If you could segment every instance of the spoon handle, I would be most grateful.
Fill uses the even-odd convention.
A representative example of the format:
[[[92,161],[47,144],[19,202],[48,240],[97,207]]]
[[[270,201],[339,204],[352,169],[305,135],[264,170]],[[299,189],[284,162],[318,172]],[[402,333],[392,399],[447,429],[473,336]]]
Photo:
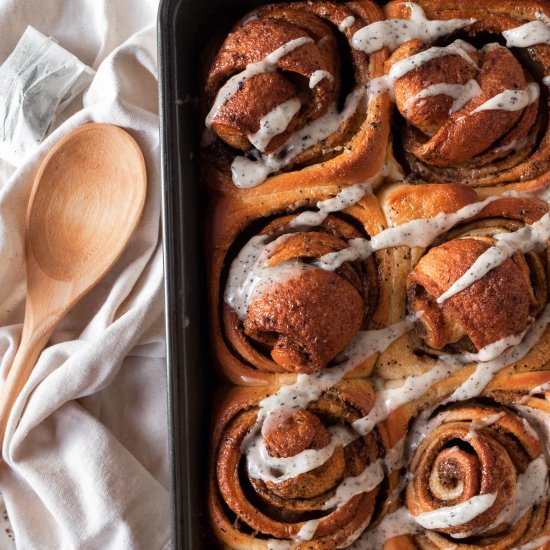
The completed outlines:
[[[57,324],[59,319],[51,317],[44,319],[35,326],[27,321],[28,317],[26,316],[22,335],[21,342],[5,380],[0,390],[0,441],[4,442],[4,437],[9,417],[14,404],[22,389],[29,378],[40,354],[46,345]]]

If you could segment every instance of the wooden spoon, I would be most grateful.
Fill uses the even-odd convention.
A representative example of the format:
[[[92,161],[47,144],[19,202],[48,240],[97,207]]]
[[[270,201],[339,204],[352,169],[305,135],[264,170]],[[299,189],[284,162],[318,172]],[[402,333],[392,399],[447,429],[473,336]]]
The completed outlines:
[[[113,125],[91,123],[81,126],[67,135],[49,152],[39,169],[32,189],[27,212],[25,246],[27,274],[27,298],[21,343],[0,392],[0,441],[3,442],[8,419],[14,403],[29,377],[39,356],[59,322],[72,306],[102,278],[124,250],[141,216],[146,196],[146,171],[142,152],[133,138],[123,130]]]

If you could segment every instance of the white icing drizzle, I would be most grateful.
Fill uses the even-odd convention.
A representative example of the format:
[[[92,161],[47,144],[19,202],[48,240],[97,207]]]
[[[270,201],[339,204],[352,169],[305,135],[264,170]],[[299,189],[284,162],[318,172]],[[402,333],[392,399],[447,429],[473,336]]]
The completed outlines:
[[[403,459],[405,438],[403,438],[394,445],[394,447],[387,452],[385,457],[377,460],[365,468],[362,473],[357,476],[351,476],[343,480],[337,488],[335,495],[325,503],[324,508],[325,510],[338,507],[348,502],[353,496],[370,491],[376,487],[383,481],[385,472],[390,473],[399,469],[403,466]]]
[[[339,32],[343,32],[353,25],[355,22],[355,17],[350,15],[342,20],[338,26]]]
[[[538,44],[550,44],[550,20],[543,12],[539,11],[535,14],[538,20],[529,22],[501,33],[506,40],[506,45],[508,48],[515,47],[527,47]]]
[[[257,13],[255,12],[251,12],[247,18],[240,24],[241,28],[246,26],[250,21],[257,20],[259,17]]]
[[[386,541],[397,536],[414,534],[423,530],[417,518],[426,519],[428,524],[427,528],[437,528],[464,524],[485,511],[492,505],[496,497],[493,493],[471,498],[469,504],[464,503],[465,507],[445,507],[442,516],[421,514],[415,517],[404,507],[399,508],[396,512],[386,515],[378,526],[364,534],[352,548],[359,550],[366,548],[382,548]],[[531,462],[525,472],[517,476],[516,497],[504,509],[490,528],[496,527],[504,522],[514,523],[526,513],[528,509],[547,498],[548,490],[548,469],[542,456]],[[461,533],[452,535],[456,538],[463,538],[475,533]],[[437,525],[440,521],[443,525]]]
[[[307,270],[315,269],[314,267],[296,260],[283,263],[275,267],[269,267],[265,265],[271,251],[287,239],[289,235],[283,235],[270,243],[267,242],[268,237],[264,235],[259,235],[251,238],[249,242],[243,247],[231,265],[224,296],[224,300],[236,313],[240,321],[245,318],[249,303],[256,294],[266,291],[275,283],[291,280]]]
[[[315,70],[311,75],[309,81],[309,88],[312,89],[320,83],[323,79],[327,78],[331,80],[334,79],[333,75],[329,72],[325,70]]]
[[[530,391],[528,396],[526,398],[527,401],[531,396],[538,394],[536,393],[543,393],[549,390],[550,390],[550,382],[548,382],[534,388]]]
[[[529,464],[529,466],[523,474],[519,474],[516,481],[516,492],[513,498],[508,502],[491,525],[487,528],[487,532],[505,523],[513,525],[533,506],[546,498],[548,487],[546,465],[542,456],[540,456]],[[475,533],[463,533],[460,537],[466,537]]]
[[[404,114],[420,99],[442,95],[446,95],[453,98],[453,103],[449,111],[449,115],[459,110],[471,100],[481,94],[482,90],[478,83],[475,79],[471,79],[465,84],[458,84],[440,83],[431,85],[421,91],[414,96],[408,99],[404,106]]]
[[[306,522],[304,524],[296,536],[297,539],[303,541],[307,541],[311,540],[314,536],[319,524],[321,521],[321,519],[314,519]]]
[[[301,110],[301,101],[297,98],[293,98],[278,105],[261,119],[259,129],[256,133],[248,135],[249,140],[258,150],[263,151],[270,141],[274,137],[285,131],[293,118]]]
[[[537,438],[544,444],[544,449],[547,459],[550,464],[550,415],[539,409],[520,404],[515,405],[515,407],[525,418],[523,419],[528,432],[527,425],[537,434]]]
[[[529,434],[532,437],[540,441],[540,438],[538,433],[531,425],[528,419],[526,418],[522,418],[522,421],[524,426],[525,432]]]
[[[413,516],[416,522],[426,529],[440,529],[449,527],[462,525],[470,521],[488,510],[495,502],[497,495],[496,493],[486,493],[488,494],[477,495],[465,501],[453,506],[442,507],[431,511],[422,513],[416,516]]]
[[[448,377],[465,364],[480,360],[479,354],[464,353],[460,354],[442,354],[435,365],[428,371],[423,374],[408,376],[402,386],[396,388],[384,389],[376,393],[375,404],[367,416],[353,423],[353,428],[363,435],[369,433],[378,422],[385,419],[390,413],[401,405],[418,398],[434,384]],[[478,363],[475,370],[466,381],[457,388],[444,402],[461,401],[470,399],[479,395],[489,382],[493,374],[510,364],[523,358],[537,342],[550,320],[550,305],[547,305],[543,313],[527,330],[523,341],[490,361]]]
[[[487,110],[495,110],[516,111],[521,110],[538,100],[540,93],[540,88],[537,82],[528,82],[526,89],[514,90],[506,90],[489,99],[470,113],[471,114]]]
[[[341,380],[350,370],[375,353],[383,351],[395,340],[410,330],[415,321],[411,318],[380,330],[365,331],[358,334],[346,350],[347,360],[340,365],[317,374],[299,374],[295,383],[283,386],[276,392],[267,397],[260,402],[256,422],[242,443],[242,452],[247,453],[249,448],[254,442],[261,426],[266,422],[270,422],[270,417],[278,417],[282,414],[291,414],[280,412],[285,409],[293,409],[306,408],[309,403],[319,398],[323,392],[327,390]],[[345,440],[344,444],[351,442],[357,435]],[[249,460],[249,467],[256,468],[254,464],[250,466],[251,460]],[[354,343],[357,339],[360,343]],[[342,440],[344,436],[340,433]]]
[[[319,212],[309,211],[302,212],[288,224],[288,228],[310,227],[320,226],[330,213],[343,210],[355,204],[366,194],[371,192],[371,183],[367,182],[346,187],[333,198],[318,202],[316,206]]]
[[[512,256],[516,252],[526,253],[531,250],[540,251],[546,246],[547,241],[550,237],[550,212],[537,221],[511,233],[503,233],[492,236],[498,241],[493,246],[480,255],[474,263],[460,278],[455,281],[451,287],[438,298],[436,302],[441,303],[469,286],[474,282],[480,279],[490,271]]]
[[[520,546],[515,548],[515,550],[534,550],[538,549],[542,546],[548,542],[550,542],[550,536],[543,536],[526,543]]]
[[[397,226],[386,229],[374,236],[370,241],[363,239],[351,239],[348,243],[349,247],[340,251],[322,256],[317,263],[318,267],[329,270],[334,270],[341,266],[344,262],[367,258],[374,252],[382,249],[400,246],[419,247],[427,247],[440,235],[452,228],[456,224],[477,214],[486,206],[498,198],[495,196],[466,206],[453,213],[441,213],[432,218],[416,219]]]
[[[550,75],[546,75],[548,76],[543,77],[542,82],[545,86],[550,86]]]
[[[371,491],[379,485],[384,479],[384,471],[391,472],[398,469],[402,466],[402,461],[404,446],[404,438],[402,438],[386,455],[383,459],[379,459],[365,468],[362,473],[357,476],[351,476],[343,480],[337,488],[334,496],[325,502],[323,510],[328,510],[339,507],[348,502],[355,495]],[[299,540],[311,540],[314,535],[320,521],[320,519],[307,521],[296,537]],[[347,542],[343,547],[346,547],[354,541],[367,525],[367,520],[366,524],[350,535]]]
[[[477,430],[486,427],[495,423],[503,417],[506,416],[506,412],[499,412],[480,419],[477,419],[469,423],[472,430]]]
[[[369,434],[377,423],[387,418],[389,414],[402,405],[418,398],[422,395],[435,383],[443,380],[464,365],[464,363],[461,356],[442,355],[436,364],[428,371],[422,374],[408,376],[401,387],[380,390],[376,392],[376,396],[375,403],[368,415],[354,422],[353,427],[357,432],[363,435]]]
[[[268,245],[268,238],[262,235],[253,237],[241,250],[231,265],[224,296],[225,302],[232,307],[242,321],[245,318],[248,306],[253,296],[258,292],[269,289],[269,283],[280,282],[298,275],[306,269],[311,269],[315,267],[297,261],[284,263],[276,268],[266,267],[265,263],[269,256],[270,251],[283,242],[289,236],[283,235]],[[356,203],[367,193],[371,193],[371,184],[377,181],[388,173],[389,165],[385,164],[380,172],[364,183],[345,187],[334,197],[317,203],[318,212],[306,211],[300,214],[287,225],[290,230],[298,230],[303,227],[310,227],[319,226],[330,213],[342,210]]]
[[[497,358],[499,356],[507,349],[520,343],[524,336],[524,332],[517,335],[510,335],[499,340],[480,349],[477,355],[479,361],[483,362],[487,362]]]
[[[237,156],[234,160],[231,167],[233,183],[239,188],[251,188],[263,183],[271,173],[274,173],[288,165],[300,153],[320,143],[338,130],[341,125],[355,114],[359,105],[365,96],[366,89],[362,87],[352,92],[347,96],[343,110],[339,113],[336,103],[332,104],[324,115],[308,123],[300,130],[294,133],[284,145],[269,155],[261,156],[254,160],[243,156]]]
[[[384,479],[383,459],[379,459],[366,467],[360,475],[344,479],[337,488],[335,495],[332,498],[328,499],[323,507],[326,510],[337,507],[348,502],[353,496],[370,491],[379,485]]]
[[[281,458],[270,456],[266,448],[262,435],[258,433],[247,446],[246,451],[248,470],[252,477],[268,482],[281,483],[302,474],[310,471],[324,464],[333,454],[337,447],[346,445],[358,436],[345,427],[338,427],[331,431],[331,440],[327,446],[319,450],[307,449],[294,456]],[[265,420],[264,427],[269,419]]]
[[[503,417],[506,416],[506,412],[501,412],[479,419],[473,420],[469,425],[470,430],[464,438],[465,441],[470,441],[478,436],[477,430],[478,430],[496,423]]]
[[[444,423],[445,423],[449,413],[446,411],[441,412],[434,417],[430,418],[432,411],[426,410],[421,412],[419,416],[415,420],[406,437],[407,438],[406,455],[406,463],[409,463],[414,453],[423,439],[430,433]]]
[[[337,383],[351,370],[372,355],[385,350],[391,343],[411,329],[414,324],[414,318],[410,318],[380,330],[363,331],[358,334],[343,353],[348,359],[341,364],[317,374],[299,374],[295,383],[282,387],[276,392],[260,402],[260,410],[258,414],[258,422],[262,423],[267,416],[285,406],[291,406],[295,408],[305,408],[310,402],[319,398],[322,393]]]
[[[516,515],[517,519],[521,518],[531,507],[547,499],[548,497],[548,468],[543,454],[536,459],[531,461],[525,472],[519,475],[517,480]]]
[[[372,192],[372,184],[376,183],[382,178],[388,175],[390,168],[389,163],[385,163],[382,169],[370,179],[363,183],[348,186],[343,189],[334,197],[317,203],[318,212],[306,211],[300,214],[289,223],[288,228],[312,227],[321,225],[327,216],[333,212],[341,211],[355,204],[362,199],[364,195]]]
[[[397,536],[417,533],[422,530],[421,526],[415,522],[414,518],[404,506],[392,513],[387,514],[375,528],[364,533],[351,548],[354,550],[377,549],[381,549],[388,540]]]
[[[404,466],[405,466],[405,442],[406,438],[404,435],[394,446],[394,447],[387,452],[384,458],[384,462],[386,469],[388,473],[398,470]]]
[[[514,347],[510,348],[498,357],[490,361],[479,363],[474,371],[467,380],[456,389],[446,401],[447,402],[467,400],[477,396],[482,392],[491,379],[494,374],[503,368],[525,357],[540,338],[550,320],[550,305],[547,305],[540,317],[529,327],[522,342]]]
[[[418,5],[411,2],[405,2],[411,11],[410,20],[404,19],[392,19],[373,23],[366,26],[356,32],[353,37],[352,44],[354,48],[369,54],[387,46],[392,52],[400,45],[409,40],[417,38],[427,42],[432,42],[439,38],[450,34],[475,22],[475,19],[428,20],[422,8]]]
[[[381,95],[387,93],[389,94],[393,102],[394,98],[394,85],[395,81],[391,79],[389,75],[385,75],[373,78],[368,82],[367,87],[369,103]]]
[[[346,373],[354,368],[371,356],[375,354],[386,350],[392,342],[396,340],[411,329],[419,316],[409,316],[404,320],[379,330],[362,331],[357,334],[341,354],[341,357],[345,357],[346,359],[339,368],[343,369]]]
[[[291,40],[275,50],[262,60],[260,61],[248,64],[245,70],[231,77],[219,90],[212,107],[206,118],[205,123],[209,129],[212,122],[219,110],[240,88],[246,81],[253,77],[266,72],[273,72],[276,70],[278,61],[294,50],[308,43],[312,43],[313,39],[306,37],[302,37]]]
[[[390,70],[389,75],[395,80],[399,79],[409,72],[435,59],[451,55],[457,55],[463,59],[474,68],[478,68],[475,62],[468,54],[474,52],[476,48],[464,41],[459,39],[444,47],[435,46],[408,57],[394,64]]]
[[[263,441],[259,435],[260,427],[270,423],[273,417],[279,418],[299,408],[304,408],[344,377],[346,373],[373,353],[384,350],[396,339],[412,328],[413,320],[409,319],[381,330],[364,332],[360,336],[361,343],[350,348],[347,352],[349,358],[341,365],[319,374],[313,375],[300,374],[294,384],[283,387],[260,402],[256,423],[244,439],[242,445],[242,451],[246,454],[248,470],[253,477],[274,482],[280,482],[315,468],[326,462],[338,445],[347,445],[360,436],[342,427],[331,429],[331,441],[328,446],[320,450],[307,450],[295,456],[283,459],[269,456]],[[383,465],[389,472],[402,466],[404,440],[400,440],[386,456],[368,467],[358,476],[345,479],[338,488],[334,497],[326,504],[325,509],[340,505],[356,494],[371,490],[382,481],[384,474]],[[277,470],[276,475],[271,472],[272,467]]]
[[[356,530],[351,533],[341,544],[341,548],[347,548],[345,549],[351,548],[351,546],[357,539],[365,530],[369,526],[371,517],[361,523]]]
[[[293,550],[295,544],[287,540],[269,539],[265,541],[267,545],[267,550]]]
[[[371,80],[368,85],[369,101],[371,101],[383,93],[389,93],[393,100],[393,91],[395,82],[413,70],[422,66],[435,59],[451,55],[458,55],[468,63],[476,68],[479,68],[468,54],[476,50],[473,46],[462,40],[455,40],[454,42],[444,47],[432,47],[426,50],[410,56],[402,60],[395,63],[391,68],[388,74]]]
[[[361,87],[348,95],[343,111],[339,113],[336,104],[332,104],[326,114],[308,123],[299,131],[294,133],[285,144],[269,155],[261,155],[257,158],[251,159],[244,156],[237,156],[232,163],[232,180],[238,188],[251,188],[264,182],[271,173],[275,173],[289,164],[297,155],[321,142],[332,134],[355,113],[367,90]],[[461,40],[457,40],[447,47],[434,47],[409,57],[393,65],[388,75],[372,79],[367,88],[370,102],[382,93],[391,92],[395,81],[414,69],[438,57],[449,55],[458,55],[474,66],[476,65],[467,53],[475,48]],[[229,89],[225,90],[223,86],[207,120],[207,127],[221,105],[237,91],[244,74],[249,78],[261,71],[257,67],[249,70],[250,64],[246,70],[230,79],[226,85]],[[327,77],[328,73],[318,71],[311,76],[310,85],[318,83],[318,78]],[[279,123],[276,127],[287,128],[283,124]],[[266,67],[275,67],[274,63]],[[284,114],[292,112],[288,110]],[[266,66],[264,61],[262,67]]]

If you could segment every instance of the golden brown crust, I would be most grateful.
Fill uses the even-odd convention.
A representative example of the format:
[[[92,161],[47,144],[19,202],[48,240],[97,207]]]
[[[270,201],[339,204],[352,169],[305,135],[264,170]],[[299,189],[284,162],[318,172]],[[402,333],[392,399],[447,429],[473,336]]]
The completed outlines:
[[[550,134],[545,95],[522,110],[513,112],[492,110],[471,113],[479,105],[505,89],[525,89],[526,83],[534,80],[534,75],[550,75],[550,46],[545,43],[522,49],[522,55],[513,55],[508,49],[497,45],[468,54],[477,61],[479,69],[474,76],[483,92],[471,100],[457,112],[449,114],[448,109],[450,97],[441,95],[414,101],[415,94],[430,85],[442,82],[462,84],[473,76],[464,60],[452,55],[434,60],[406,75],[396,82],[396,97],[397,107],[403,116],[398,131],[404,138],[394,145],[402,154],[406,167],[406,174],[409,180],[429,183],[460,182],[477,188],[482,196],[498,193],[511,189],[529,190],[547,185],[550,166]],[[496,0],[479,1],[419,0],[418,4],[423,8],[428,19],[447,19],[460,18],[477,20],[466,30],[471,37],[486,32],[497,34],[527,22],[537,20],[536,13],[541,12],[550,17],[550,3],[545,1],[503,2]],[[385,6],[386,17],[409,19],[410,11],[404,2],[392,1]],[[414,51],[431,46],[408,43],[400,47]],[[393,55],[396,59],[403,55],[398,49]],[[545,87],[537,76],[540,87]]]
[[[258,131],[260,118],[266,114],[275,106],[293,97],[301,97],[306,104],[293,118],[288,130],[270,142],[269,152],[279,147],[290,133],[325,113],[329,104],[351,91],[340,87],[342,58],[349,55],[352,60],[355,81],[354,88],[357,92],[372,78],[382,75],[385,52],[381,51],[369,56],[351,47],[352,35],[365,24],[382,19],[382,12],[376,4],[368,0],[361,0],[342,4],[321,1],[266,5],[255,10],[254,14],[258,19],[243,18],[244,26],[237,25],[220,50],[205,83],[206,113],[211,107],[218,89],[228,77],[243,69],[248,62],[264,58],[266,54],[293,38],[310,37],[315,42],[302,46],[281,60],[289,63],[284,72],[263,74],[248,81],[222,109],[213,128],[227,142],[238,149],[249,149],[248,134]],[[364,106],[360,105],[358,111],[331,136],[297,156],[291,164],[253,189],[238,189],[233,182],[229,168],[235,153],[218,142],[203,148],[203,180],[217,193],[232,196],[245,196],[256,190],[265,195],[281,190],[298,190],[326,183],[343,185],[363,182],[375,176],[383,167],[389,132],[389,99],[384,95]],[[352,15],[356,21],[342,33],[349,43],[345,54],[339,54],[337,42],[331,29]],[[326,77],[311,91],[306,83],[315,70],[326,70],[335,75],[334,81]],[[289,71],[301,77],[286,78]],[[260,84],[253,83],[254,79],[262,80]]]
[[[463,291],[449,298],[439,305],[436,300],[457,280],[468,270],[481,255],[494,245],[494,240],[484,237],[455,239],[433,248],[423,257],[407,277],[407,292],[410,309],[415,313],[424,312],[417,324],[417,332],[431,348],[440,350],[449,344],[458,342],[463,336],[468,336],[478,351],[486,346],[509,336],[518,335],[527,329],[531,295],[529,271],[523,256],[519,253],[508,259]]]
[[[249,337],[257,341],[272,345],[271,356],[275,362],[291,372],[295,370],[304,373],[319,372],[343,350],[360,329],[364,315],[364,308],[362,296],[352,284],[335,273],[317,269],[302,272],[298,277],[276,285],[258,297],[252,299],[243,323],[245,333]]]
[[[546,415],[550,414],[550,395],[546,392],[530,395],[533,389],[550,383],[550,371],[532,371],[524,367],[520,370],[507,368],[495,375],[477,401],[439,407],[450,394],[468,378],[472,368],[466,368],[433,386],[420,398],[403,405],[392,413],[386,422],[391,443],[399,441],[411,428],[411,424],[422,411],[433,411],[432,418],[440,415],[440,421],[434,423],[412,455],[408,470],[414,474],[406,489],[406,504],[413,515],[457,504],[477,495],[491,493],[497,496],[490,508],[466,524],[433,530],[425,529],[418,534],[395,537],[386,543],[385,550],[395,550],[403,548],[426,550],[447,548],[451,543],[459,550],[469,548],[487,548],[491,550],[507,550],[548,535],[550,531],[550,512],[547,502],[537,504],[512,526],[498,518],[506,518],[505,506],[515,495],[518,476],[525,472],[530,462],[542,456],[544,440],[539,440],[543,435],[533,417],[525,416],[525,406]],[[468,532],[474,539],[453,538],[448,535]]]
[[[337,186],[324,186],[300,195],[290,192],[275,194],[257,201],[254,205],[235,199],[217,200],[213,215],[207,250],[211,250],[209,266],[210,311],[215,357],[224,375],[234,383],[248,385],[290,383],[295,379],[295,372],[314,372],[326,367],[360,329],[381,328],[386,324],[387,300],[384,274],[388,272],[388,261],[385,254],[378,254],[366,261],[345,264],[334,273],[318,269],[305,270],[298,278],[275,285],[251,303],[244,326],[235,313],[223,301],[227,270],[238,251],[233,244],[243,232],[249,236],[239,240],[240,247],[253,235],[246,230],[259,219],[273,220],[255,233],[284,232],[293,216],[282,216],[296,208],[315,204],[320,200],[334,197],[341,189]],[[341,248],[350,238],[377,234],[383,227],[384,219],[374,196],[366,195],[357,203],[340,214],[330,215],[321,227],[293,235],[271,254],[270,261],[273,265],[294,258],[318,257],[328,250]],[[370,372],[375,360],[374,356],[366,359],[350,376],[364,376]]]
[[[415,127],[428,136],[434,136],[447,120],[453,103],[451,96],[440,95],[415,100],[416,95],[420,93],[429,86],[442,83],[464,85],[476,76],[476,71],[472,65],[458,55],[450,55],[443,58],[437,58],[426,64],[415,69],[396,81],[394,86],[395,102],[401,114]],[[428,46],[418,39],[414,39],[407,42],[398,48],[385,63],[386,73],[397,62],[426,50]],[[477,63],[477,55],[471,54],[472,60]]]
[[[336,74],[336,61],[333,48],[317,44],[320,39],[327,35],[334,44],[335,39],[330,28],[313,14],[296,10],[291,23],[282,18],[257,18],[229,34],[212,65],[207,80],[205,90],[208,105],[212,105],[220,85],[234,74],[244,70],[248,64],[261,61],[278,48],[290,41],[302,38],[312,38],[315,42],[308,42],[283,57],[277,64],[280,71],[261,73],[244,82],[242,88],[218,110],[212,121],[212,131],[232,147],[245,150],[252,147],[247,135],[259,132],[261,118],[280,104],[300,95],[300,89],[282,74],[284,70],[309,79],[315,71],[322,70]],[[293,118],[287,129],[273,138],[265,149],[270,152],[281,146],[293,132],[302,128],[308,120],[316,118],[326,112],[339,85],[334,79],[324,78],[312,91],[311,103]],[[298,16],[298,24],[294,23]]]
[[[518,254],[464,290],[439,305],[434,301],[461,275],[471,266],[476,258],[493,243],[493,234],[516,230],[541,218],[548,210],[547,204],[542,201],[525,197],[503,197],[489,203],[476,215],[440,236],[434,246],[430,249],[399,247],[390,250],[392,263],[388,294],[391,298],[388,324],[404,320],[408,311],[425,311],[416,328],[395,341],[378,359],[375,371],[383,377],[397,378],[426,371],[434,364],[436,351],[443,348],[449,351],[476,351],[504,337],[521,334],[527,327],[529,317],[539,315],[547,301],[547,281],[548,277],[547,252]],[[426,184],[422,185],[398,185],[387,187],[379,196],[389,227],[397,226],[415,219],[434,216],[440,212],[450,213],[477,201],[477,196],[472,190],[457,184]]]
[[[383,547],[392,550],[511,549],[550,534],[550,505],[543,500],[507,525],[506,505],[515,498],[518,479],[543,451],[545,437],[535,437],[532,422],[518,404],[550,416],[550,391],[533,389],[550,384],[550,329],[525,356],[496,372],[479,396],[461,404],[444,401],[475,372],[476,365],[452,366],[446,379],[431,384],[422,396],[397,408],[370,433],[345,446],[338,445],[322,465],[280,482],[255,478],[248,470],[242,444],[256,427],[259,401],[305,374],[327,373],[360,330],[385,328],[404,319],[408,312],[423,313],[415,327],[379,355],[371,356],[307,408],[281,412],[263,424],[261,432],[267,455],[283,460],[331,445],[333,429],[368,415],[378,396],[369,384],[398,388],[409,376],[429,372],[442,352],[475,352],[505,337],[521,335],[548,303],[549,250],[515,254],[465,290],[439,304],[435,301],[495,242],[495,234],[515,231],[547,214],[548,203],[528,196],[503,196],[440,236],[426,248],[393,247],[381,250],[365,261],[346,262],[335,271],[321,270],[314,263],[325,254],[346,249],[351,238],[376,236],[384,228],[456,211],[487,196],[513,189],[532,190],[547,184],[550,165],[550,119],[547,115],[547,94],[520,111],[472,111],[505,89],[525,89],[528,83],[550,73],[550,45],[531,46],[519,56],[499,44],[469,52],[472,63],[459,54],[436,59],[408,73],[395,83],[396,120],[393,150],[386,151],[390,127],[389,96],[384,93],[363,107],[322,144],[311,148],[256,188],[238,189],[230,177],[233,157],[251,149],[250,135],[258,131],[261,118],[282,103],[298,97],[302,105],[285,129],[265,146],[266,153],[279,152],[290,135],[327,112],[335,100],[347,94],[339,47],[366,23],[381,19],[380,9],[368,0],[343,3],[316,1],[264,5],[240,20],[219,50],[204,86],[206,112],[226,79],[293,39],[312,38],[277,62],[278,70],[256,75],[218,110],[211,126],[218,139],[203,150],[203,176],[213,199],[207,239],[209,306],[214,356],[225,379],[245,387],[231,389],[220,403],[213,430],[210,470],[209,509],[215,535],[229,548],[271,548],[270,539],[289,541],[299,550],[343,548],[402,505],[415,515],[462,503],[476,495],[495,494],[491,507],[460,525],[449,525],[389,539]],[[534,19],[538,9],[550,16],[550,1],[417,0],[430,19],[477,18],[460,36],[497,33]],[[284,272],[253,295],[243,316],[223,300],[230,265],[252,236],[265,236],[269,247],[265,265],[276,270],[294,263],[301,267],[289,277]],[[324,505],[344,478],[359,475],[376,460],[396,454],[404,440],[407,464],[396,472],[385,462],[383,483],[327,511]],[[328,216],[319,226],[288,230],[295,215],[337,195],[345,186],[374,178],[377,197],[367,194],[353,206]],[[352,48],[348,51],[356,88],[389,71],[394,63],[433,45],[411,39],[388,57],[385,49],[368,56]],[[428,86],[441,83],[464,84],[475,77],[483,92],[453,114],[451,96],[415,97]],[[411,448],[412,423],[444,412],[445,419]],[[389,183],[398,179],[395,168],[389,178],[381,177],[385,157],[406,163],[405,178],[416,185]],[[409,18],[407,3],[391,1],[385,8],[387,16]],[[299,533],[309,519],[320,519],[311,541],[301,541]],[[333,73],[310,91],[304,85],[317,70]],[[352,13],[356,21],[338,38],[337,25]]]
[[[344,477],[357,475],[387,451],[387,438],[383,427],[377,428],[367,436],[359,438],[343,451],[340,446],[327,463],[313,472],[295,477],[288,483],[269,485],[248,475],[248,482],[242,482],[237,472],[245,470],[245,460],[241,451],[242,440],[257,418],[257,403],[271,391],[258,388],[237,388],[229,393],[215,423],[211,461],[211,482],[209,500],[210,512],[216,536],[231,548],[267,548],[267,540],[254,538],[250,531],[255,531],[269,538],[284,539],[295,538],[304,524],[304,514],[313,512],[321,518],[312,541],[306,544],[321,548],[332,547],[357,537],[363,529],[367,528],[376,507],[376,497],[381,490],[380,485],[370,491],[356,495],[347,503],[336,510],[323,510],[323,503],[334,495],[334,490]],[[303,410],[270,425],[266,431],[266,441],[270,448],[284,448],[283,454],[294,456],[304,448],[314,448],[324,443],[323,434],[319,440],[315,433],[335,424],[351,426],[352,422],[368,413],[374,401],[374,392],[366,381],[341,382]]]

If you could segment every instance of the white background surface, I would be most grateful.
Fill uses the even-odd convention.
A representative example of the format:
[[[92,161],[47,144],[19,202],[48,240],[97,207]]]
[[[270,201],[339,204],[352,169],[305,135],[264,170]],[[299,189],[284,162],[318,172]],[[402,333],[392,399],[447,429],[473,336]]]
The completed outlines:
[[[0,0],[0,63],[6,59],[29,24],[48,35],[97,71],[91,86],[59,117],[49,138],[16,169],[0,160],[0,371],[10,364],[18,344],[23,318],[25,279],[23,244],[25,212],[34,175],[46,151],[66,132],[89,121],[114,123],[128,130],[142,147],[149,175],[147,201],[141,223],[128,248],[107,277],[73,309],[57,330],[49,347],[43,352],[10,417],[2,454],[6,462],[0,465],[0,487],[18,549],[161,549],[169,544],[169,515],[166,410],[160,218],[160,196],[156,40],[156,0]],[[3,524],[0,533],[0,548],[14,547]]]

